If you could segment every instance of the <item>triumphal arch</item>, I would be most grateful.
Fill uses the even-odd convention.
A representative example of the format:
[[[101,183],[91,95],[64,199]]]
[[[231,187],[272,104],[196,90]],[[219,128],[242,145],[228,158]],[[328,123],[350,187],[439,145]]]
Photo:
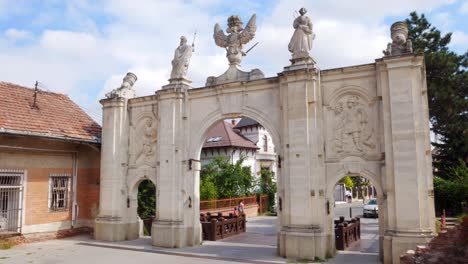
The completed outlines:
[[[295,30],[288,47],[292,55],[291,60],[277,76],[265,77],[261,70],[241,71],[240,61],[246,54],[242,48],[255,36],[256,26],[255,14],[244,27],[239,15],[229,17],[226,32],[216,23],[214,34],[215,44],[226,49],[229,66],[224,75],[207,78],[206,87],[192,88],[186,76],[193,48],[183,36],[175,52],[169,83],[150,96],[136,97],[132,86],[138,77],[129,72],[120,87],[112,91],[101,101],[103,108],[100,209],[95,224],[95,237],[100,240],[118,241],[138,238],[139,232],[139,221],[136,213],[138,184],[147,178],[157,185],[157,214],[152,226],[152,244],[161,247],[181,247],[201,245],[201,228],[199,218],[199,194],[200,152],[208,130],[219,120],[244,116],[257,120],[272,134],[278,156],[277,180],[278,184],[278,255],[292,259],[305,259],[324,258],[335,253],[333,218],[333,189],[337,181],[345,175],[358,175],[366,177],[376,186],[379,197],[380,252],[385,263],[399,263],[398,256],[407,250],[432,238],[435,231],[435,223],[426,79],[423,55],[413,53],[406,24],[400,21],[391,26],[392,41],[384,51],[384,56],[368,64],[325,70],[321,70],[310,53],[315,35],[305,9],[301,9],[293,24]]]

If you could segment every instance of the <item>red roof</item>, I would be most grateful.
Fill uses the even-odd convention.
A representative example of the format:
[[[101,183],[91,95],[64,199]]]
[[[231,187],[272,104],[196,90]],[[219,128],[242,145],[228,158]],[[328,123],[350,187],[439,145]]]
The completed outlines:
[[[66,95],[39,90],[37,94],[36,107],[33,107],[33,99],[34,89],[29,88],[10,83],[0,82],[0,133],[24,134],[84,141],[99,142],[101,135],[101,127]]]
[[[254,149],[258,149],[255,143],[235,132],[232,124],[224,121],[220,121],[211,128],[203,145],[203,148],[231,147],[236,147]]]

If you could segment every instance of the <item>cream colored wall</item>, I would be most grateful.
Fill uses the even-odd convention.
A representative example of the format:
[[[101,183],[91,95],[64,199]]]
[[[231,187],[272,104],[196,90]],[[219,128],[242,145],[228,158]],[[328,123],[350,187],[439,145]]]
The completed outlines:
[[[371,180],[381,197],[379,204],[382,212],[379,221],[381,246],[385,263],[398,262],[397,253],[432,236],[433,206],[429,140],[427,99],[422,55],[410,55],[384,58],[376,63],[322,71],[314,65],[295,65],[287,67],[277,77],[246,82],[227,83],[219,86],[191,89],[182,86],[160,90],[153,96],[131,99],[119,98],[103,100],[104,112],[101,176],[101,205],[100,216],[96,222],[98,240],[122,240],[136,237],[135,198],[131,194],[136,183],[145,177],[153,180],[157,187],[157,218],[153,225],[153,244],[158,246],[179,247],[200,244],[199,203],[199,188],[200,152],[208,130],[220,120],[244,116],[254,119],[263,125],[270,133],[281,161],[277,174],[278,194],[282,209],[278,216],[279,255],[291,258],[312,259],[317,256],[322,258],[335,251],[332,214],[327,214],[326,202],[332,203],[334,185],[342,177],[348,174],[363,176]],[[144,143],[138,133],[145,130],[148,119],[154,123],[154,133],[150,129]],[[413,200],[411,209],[404,201],[410,193]],[[145,152],[144,160],[136,158]],[[150,141],[153,134],[156,140]]]

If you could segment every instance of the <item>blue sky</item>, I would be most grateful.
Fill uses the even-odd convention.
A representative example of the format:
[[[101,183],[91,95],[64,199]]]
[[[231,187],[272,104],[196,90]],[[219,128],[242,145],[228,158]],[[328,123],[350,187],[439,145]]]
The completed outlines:
[[[261,42],[243,61],[243,69],[259,68],[268,76],[274,76],[289,63],[288,43],[293,31],[291,24],[294,11],[305,5],[313,22],[316,36],[312,54],[322,69],[369,63],[382,55],[381,51],[390,40],[389,27],[393,22],[407,18],[409,13],[414,10],[427,16],[430,22],[443,32],[454,32],[451,49],[459,53],[467,52],[468,42],[468,1],[454,0],[395,0],[390,4],[386,1],[363,0],[359,1],[335,0],[282,0],[268,1],[240,0],[236,1],[208,0],[185,1],[179,0],[166,1],[158,0],[62,0],[0,0],[0,80],[32,87],[37,79],[44,89],[67,94],[96,119],[100,118],[99,99],[103,98],[104,93],[118,86],[127,71],[132,71],[139,77],[136,86],[138,96],[151,94],[167,83],[170,71],[170,62],[181,35],[186,35],[190,41],[197,30],[196,48],[188,73],[195,87],[203,86],[207,77],[220,75],[228,68],[224,51],[216,46],[212,38],[214,24],[219,23],[225,29],[227,16],[238,13],[246,22],[253,13],[257,14],[257,36],[247,47],[256,42]]]

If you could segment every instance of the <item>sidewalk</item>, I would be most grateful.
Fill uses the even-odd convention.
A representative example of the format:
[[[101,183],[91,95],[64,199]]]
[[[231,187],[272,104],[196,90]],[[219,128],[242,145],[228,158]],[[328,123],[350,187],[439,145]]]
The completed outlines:
[[[274,263],[288,263],[286,259],[277,256],[276,249],[277,240],[276,233],[276,217],[263,217],[249,218],[246,234],[245,233],[218,241],[205,241],[201,246],[173,249],[152,247],[150,236],[131,241],[113,242],[96,241],[86,235],[57,240],[21,245],[8,250],[0,250],[0,264],[13,263],[31,263],[38,264],[61,263],[69,264],[88,263],[106,263],[119,264],[136,263],[140,264],[167,263],[213,264],[218,263],[251,263],[255,264]],[[379,247],[375,248],[375,232],[368,235],[362,234],[362,241],[352,247],[347,251],[340,251],[335,258],[328,260],[328,263],[379,263],[378,256],[375,252]],[[375,228],[372,223],[367,227]],[[367,228],[363,224],[363,229]]]

